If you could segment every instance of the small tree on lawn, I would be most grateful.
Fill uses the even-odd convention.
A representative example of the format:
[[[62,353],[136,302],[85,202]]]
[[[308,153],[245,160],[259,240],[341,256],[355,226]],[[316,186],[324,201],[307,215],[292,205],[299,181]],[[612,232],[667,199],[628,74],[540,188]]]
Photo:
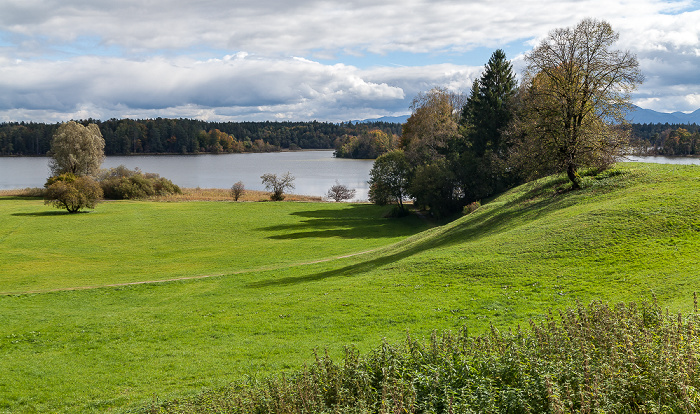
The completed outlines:
[[[47,189],[45,197],[45,204],[51,205],[60,209],[65,209],[70,213],[75,213],[84,208],[94,208],[97,202],[102,198],[103,194],[101,186],[92,178],[85,176],[76,176],[71,173],[67,173],[49,178],[45,186]]]
[[[234,201],[238,201],[240,197],[244,195],[245,191],[245,187],[242,181],[237,181],[231,188],[231,195],[234,200]]]
[[[273,192],[270,197],[272,201],[281,201],[285,198],[283,193],[288,189],[294,189],[295,187],[294,183],[295,177],[288,172],[278,178],[276,174],[267,173],[261,176],[262,182],[267,190]]]
[[[351,189],[344,185],[340,184],[336,180],[336,184],[329,189],[327,193],[327,197],[334,200],[338,202],[351,199],[356,195],[356,189]]]

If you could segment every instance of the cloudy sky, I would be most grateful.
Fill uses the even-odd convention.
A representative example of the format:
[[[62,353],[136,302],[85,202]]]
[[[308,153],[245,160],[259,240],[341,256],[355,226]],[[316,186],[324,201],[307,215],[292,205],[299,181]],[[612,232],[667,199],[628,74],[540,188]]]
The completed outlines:
[[[438,85],[466,93],[495,48],[503,49],[518,71],[522,66],[522,56],[552,29],[573,26],[585,17],[607,20],[620,35],[619,47],[636,53],[646,80],[632,98],[640,107],[668,112],[700,109],[700,1],[651,0],[339,0],[0,0],[0,121],[29,120],[47,122],[86,118],[123,118],[180,117],[227,121],[256,120],[315,120],[333,122],[407,114],[414,95]]]

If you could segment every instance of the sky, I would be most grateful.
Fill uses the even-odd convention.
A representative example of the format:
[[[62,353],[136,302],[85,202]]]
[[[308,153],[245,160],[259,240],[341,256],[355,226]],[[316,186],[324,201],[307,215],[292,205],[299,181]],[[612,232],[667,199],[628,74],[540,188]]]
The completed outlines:
[[[700,1],[650,0],[347,0],[341,1],[285,0],[0,0],[0,121],[60,122],[72,119],[149,118],[193,118],[212,121],[317,121],[338,122],[409,114],[413,97],[436,86],[467,94],[494,50],[503,48],[517,73],[523,70],[523,57],[554,29],[572,27],[585,18],[605,20],[621,35],[616,48],[635,52],[646,80],[632,95],[633,103],[643,108],[666,112],[690,112],[700,108]]]

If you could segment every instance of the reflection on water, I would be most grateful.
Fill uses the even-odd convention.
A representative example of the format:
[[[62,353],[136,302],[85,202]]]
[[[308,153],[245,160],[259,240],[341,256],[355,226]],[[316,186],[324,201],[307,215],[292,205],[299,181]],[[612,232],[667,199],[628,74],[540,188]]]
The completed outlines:
[[[367,200],[369,172],[373,164],[373,160],[359,160],[337,159],[332,156],[333,151],[301,151],[257,154],[183,155],[161,156],[155,155],[133,156],[108,156],[101,167],[108,168],[124,165],[131,169],[139,167],[141,171],[157,173],[184,188],[230,188],[236,181],[242,181],[248,190],[264,190],[259,177],[266,173],[282,174],[289,172],[295,177],[293,193],[317,196],[323,196],[336,181],[357,190],[356,200]],[[48,158],[41,157],[0,158],[0,189],[12,189],[43,186],[49,174]]]

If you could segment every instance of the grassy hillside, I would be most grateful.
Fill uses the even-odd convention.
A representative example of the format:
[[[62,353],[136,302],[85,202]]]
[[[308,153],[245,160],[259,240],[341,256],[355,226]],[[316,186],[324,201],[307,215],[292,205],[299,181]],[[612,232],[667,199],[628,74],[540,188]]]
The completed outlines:
[[[700,234],[699,167],[629,164],[585,180],[583,191],[565,192],[566,179],[549,178],[514,189],[483,206],[473,214],[391,244],[420,229],[421,223],[380,219],[381,212],[372,206],[338,206],[331,204],[251,203],[238,207],[228,203],[187,203],[181,204],[111,203],[100,206],[94,213],[74,216],[79,225],[56,227],[55,221],[74,218],[47,215],[37,201],[0,200],[0,240],[12,255],[2,254],[2,291],[46,290],[86,283],[72,273],[90,271],[95,285],[213,272],[223,276],[196,280],[73,291],[0,296],[0,412],[63,411],[100,411],[142,403],[154,396],[161,400],[193,393],[204,387],[216,387],[246,375],[260,377],[284,370],[292,370],[313,359],[313,348],[327,348],[331,356],[340,356],[344,345],[353,344],[361,351],[373,348],[383,340],[398,341],[409,331],[413,337],[429,336],[431,331],[466,328],[481,333],[490,323],[503,328],[543,317],[547,310],[596,299],[611,302],[647,299],[654,293],[662,305],[683,311],[692,307],[692,292],[698,287]],[[69,253],[85,254],[92,259],[78,262],[66,253],[64,265],[53,265],[30,252],[44,249],[45,255],[76,240],[75,227],[87,227],[124,248],[107,263],[100,258],[107,254],[96,239]],[[247,243],[258,248],[237,250],[217,246],[220,240],[178,248],[195,234],[233,234],[242,224],[251,230]],[[232,208],[242,208],[238,224],[226,228],[228,219],[213,219]],[[120,223],[125,218],[152,226],[144,234]],[[372,252],[329,261],[310,262],[378,248]],[[166,255],[174,251],[183,257],[176,267]],[[24,240],[24,251],[17,250],[17,240]],[[52,271],[52,277],[36,277]]]

